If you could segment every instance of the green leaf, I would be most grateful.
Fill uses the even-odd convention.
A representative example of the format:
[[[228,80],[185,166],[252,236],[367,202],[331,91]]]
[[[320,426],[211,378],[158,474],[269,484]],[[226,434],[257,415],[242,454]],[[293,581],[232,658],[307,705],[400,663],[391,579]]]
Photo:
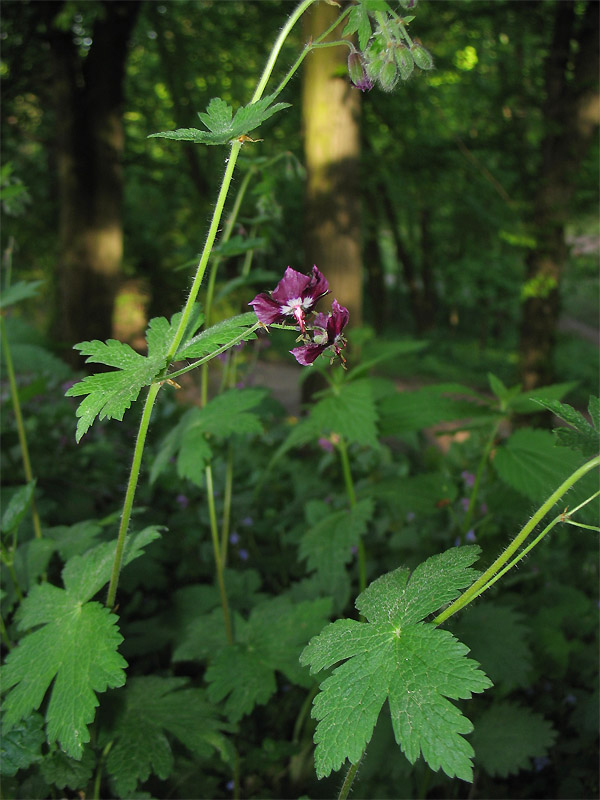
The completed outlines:
[[[368,523],[374,512],[374,505],[371,499],[361,500],[353,509],[339,511],[323,517],[306,531],[301,540],[299,554],[301,559],[306,559],[308,570],[316,572],[322,592],[335,598],[337,608],[343,607],[348,600],[349,586],[345,565],[354,558],[352,551],[366,531]]]
[[[43,281],[19,281],[4,289],[0,296],[0,309],[2,309],[26,299],[36,296],[39,288],[43,283]]]
[[[347,24],[343,31],[342,36],[346,37],[358,31],[359,45],[361,51],[364,51],[372,34],[371,26],[367,12],[364,6],[361,4],[353,7],[349,15]]]
[[[116,625],[117,617],[98,602],[86,602],[109,580],[116,544],[112,542],[100,545],[85,555],[72,557],[63,570],[64,590],[46,583],[34,586],[21,605],[20,631],[29,631],[10,654],[2,671],[3,691],[10,690],[4,704],[4,723],[7,729],[39,707],[49,687],[53,684],[46,713],[48,743],[58,742],[67,755],[80,760],[84,745],[91,739],[87,727],[93,720],[98,702],[95,694],[124,684],[126,663],[116,650],[122,639]],[[158,536],[156,528],[148,528],[127,542],[124,558],[125,565],[142,553],[140,549]]]
[[[580,452],[587,458],[595,457],[600,451],[600,431],[597,426],[593,428],[581,413],[569,405],[562,403],[557,400],[537,399],[537,404],[542,406],[574,428],[558,428],[553,430],[559,444]],[[590,398],[590,413],[593,421],[593,401],[597,402],[597,398]]]
[[[364,379],[359,381],[344,384],[340,386],[337,394],[330,394],[318,402],[311,411],[311,418],[323,433],[335,432],[343,437],[347,442],[367,445],[378,447],[377,432],[377,412],[369,380]]]
[[[422,622],[423,618],[454,598],[472,582],[476,573],[469,568],[479,553],[477,546],[449,550],[422,563],[409,579],[409,570],[401,568],[376,580],[357,598],[356,605],[369,622],[363,623],[348,619],[332,623],[308,644],[301,656],[301,663],[310,665],[313,673],[345,660],[321,685],[321,691],[314,701],[313,716],[319,720],[315,734],[315,761],[318,778],[322,778],[340,767],[345,759],[357,763],[370,739],[383,703],[388,700],[396,740],[411,763],[421,754],[434,771],[441,767],[448,776],[471,780],[473,750],[461,735],[472,731],[472,725],[448,699],[468,698],[490,686],[491,682],[466,655],[469,650],[449,633]]]
[[[450,482],[446,474],[439,472],[424,474],[402,478],[393,478],[377,480],[372,485],[368,484],[359,490],[359,495],[364,494],[386,503],[398,517],[405,518],[408,513],[418,516],[425,515],[432,515],[438,513],[441,503],[446,504],[446,501],[454,501],[458,495],[457,486]]]
[[[322,627],[330,611],[330,599],[325,598],[293,604],[288,597],[281,596],[255,606],[247,623],[240,618],[236,621],[236,641],[234,645],[225,647],[216,654],[205,674],[206,679],[209,683],[208,695],[215,703],[225,699],[225,710],[231,720],[236,721],[246,714],[250,713],[256,704],[265,704],[276,690],[275,671],[283,672],[291,682],[305,686],[310,685],[307,674],[299,665],[298,658],[301,649],[312,635]]]
[[[185,342],[175,356],[175,360],[198,358],[203,358],[227,344],[233,345],[243,341],[247,341],[256,338],[256,333],[250,329],[256,324],[257,318],[255,312],[248,312],[221,322],[202,332]]]
[[[14,726],[9,732],[2,731],[0,738],[0,774],[7,776],[14,776],[18,771],[42,760],[41,747],[45,739],[42,728],[43,724],[43,717],[36,712]]]
[[[96,693],[124,684],[126,663],[116,650],[122,639],[116,627],[117,618],[105,607],[96,602],[81,604],[76,597],[49,584],[42,584],[34,587],[22,605],[21,631],[41,625],[40,629],[27,634],[8,656],[2,671],[3,690],[11,690],[4,703],[4,724],[8,729],[39,707],[50,685],[54,681],[46,713],[48,743],[57,741],[65,752],[74,758],[81,758],[84,746],[90,739],[88,725],[93,721],[97,704]]]
[[[540,401],[557,401],[577,387],[577,382],[565,382],[546,386],[520,394],[509,401],[509,408],[513,411],[525,414],[539,412],[539,405]]]
[[[56,750],[48,755],[41,764],[41,770],[46,782],[60,789],[67,787],[73,790],[80,790],[87,785],[97,764],[96,756],[92,747],[86,747],[80,761],[68,756],[60,750]]]
[[[155,318],[150,321],[146,336],[149,354],[145,357],[134,351],[129,345],[113,339],[103,342],[97,340],[76,344],[75,348],[88,357],[85,363],[100,363],[117,368],[118,372],[106,372],[88,376],[73,386],[66,392],[66,396],[88,395],[80,404],[76,412],[79,419],[76,435],[77,443],[91,426],[97,416],[101,420],[105,418],[122,420],[125,412],[138,397],[142,388],[150,384],[165,367],[167,354],[175,333],[180,316],[179,312],[172,319],[171,324],[164,318]]]
[[[582,458],[577,454],[556,446],[552,434],[547,431],[524,428],[515,432],[502,447],[497,450],[493,463],[499,477],[506,483],[522,495],[540,505],[547,499],[550,494],[582,464]],[[577,482],[561,502],[573,508],[593,494],[597,489],[597,476],[590,473]],[[591,504],[577,512],[577,520],[590,520],[593,525],[596,517],[595,509],[589,508]]]
[[[232,119],[233,109],[220,98],[213,98],[208,105],[206,112],[200,112],[199,117],[209,131],[189,128],[151,134],[148,138],[164,138],[182,141],[189,141],[209,145],[223,145],[252,131],[258,127],[266,120],[281,110],[290,106],[289,103],[273,103],[276,95],[270,95],[262,99],[238,109]]]
[[[186,688],[187,678],[163,678],[156,676],[131,678],[121,696],[123,707],[116,721],[113,733],[114,743],[107,760],[107,770],[112,777],[118,794],[122,797],[130,797],[139,782],[143,782],[153,773],[164,780],[172,773],[174,760],[172,749],[167,734],[177,739],[192,753],[202,756],[208,756],[216,749],[229,761],[233,761],[234,753],[222,731],[229,727],[219,719],[215,709],[206,701],[203,689]]]
[[[486,401],[469,388],[456,384],[440,384],[409,392],[400,392],[384,398],[379,405],[380,420],[380,434],[384,436],[392,435],[396,436],[430,427],[448,421],[468,419],[484,423],[496,419]]]
[[[531,758],[545,756],[557,736],[549,722],[540,715],[516,704],[506,702],[495,704],[478,718],[472,740],[476,755],[476,760],[488,774],[504,778],[521,770],[531,768]]]
[[[524,616],[511,608],[487,602],[481,605],[470,605],[453,624],[453,633],[470,648],[473,658],[478,661],[495,686],[496,691],[500,689],[505,692],[529,685],[531,680],[532,656],[529,644],[530,634],[529,630],[524,624]]]
[[[9,533],[15,529],[20,523],[27,512],[31,503],[36,481],[32,481],[16,491],[15,491],[2,515],[2,518],[0,526],[3,533]]]

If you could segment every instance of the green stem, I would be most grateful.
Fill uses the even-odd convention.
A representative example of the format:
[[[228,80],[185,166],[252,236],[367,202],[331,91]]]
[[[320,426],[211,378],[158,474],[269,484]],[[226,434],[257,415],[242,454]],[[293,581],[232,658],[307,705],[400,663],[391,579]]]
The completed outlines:
[[[141,465],[144,447],[153,407],[160,388],[160,383],[150,385],[144,406],[136,441],[131,469],[126,492],[118,535],[117,543],[106,604],[109,608],[114,608],[119,577],[123,559],[123,553]]]
[[[229,644],[233,644],[233,637],[228,602],[224,580],[223,571],[223,563],[219,544],[217,520],[214,499],[214,491],[211,465],[209,464],[205,469],[206,484],[212,542],[219,589],[224,618],[227,639]]]
[[[481,576],[477,581],[446,609],[434,618],[433,624],[438,625],[463,608],[490,585],[493,578],[505,565],[547,513],[574,484],[590,471],[600,465],[600,456],[597,456],[579,468],[557,488],[538,510],[506,549]],[[521,555],[509,565],[513,566],[520,560]],[[561,522],[562,514],[556,519]],[[541,534],[536,540],[535,544],[541,538]],[[554,526],[552,522],[548,529]],[[547,533],[546,529],[543,534]]]
[[[337,444],[342,466],[343,475],[350,506],[351,509],[355,507],[357,502],[355,490],[351,472],[350,463],[347,448],[344,438],[341,435]],[[358,549],[359,588],[362,593],[366,588],[366,557],[364,543],[361,536],[359,537]]]
[[[113,745],[113,741],[110,741],[105,747],[102,752],[98,764],[95,777],[93,791],[93,800],[99,800],[100,796],[101,781],[104,763]]]
[[[463,534],[466,534],[470,528],[475,509],[475,506],[483,473],[488,461],[500,424],[502,420],[500,418],[494,426],[486,444],[479,462],[474,483],[469,500],[469,504],[463,524]]]
[[[223,514],[221,530],[221,558],[223,566],[226,566],[231,514],[231,506],[233,490],[233,446],[230,440],[228,447],[226,466],[225,484],[223,506]]]
[[[26,433],[20,403],[12,358],[8,341],[6,327],[3,316],[0,315],[0,330],[4,355],[9,382],[12,406],[14,411],[20,448],[26,481],[30,484],[34,479],[30,460]],[[32,497],[31,506],[33,525],[36,538],[41,539],[42,535],[40,520],[35,503],[35,497]]]
[[[338,800],[345,800],[348,796],[365,752],[364,750],[359,759],[355,764],[351,764],[346,775],[345,779],[338,796]]]

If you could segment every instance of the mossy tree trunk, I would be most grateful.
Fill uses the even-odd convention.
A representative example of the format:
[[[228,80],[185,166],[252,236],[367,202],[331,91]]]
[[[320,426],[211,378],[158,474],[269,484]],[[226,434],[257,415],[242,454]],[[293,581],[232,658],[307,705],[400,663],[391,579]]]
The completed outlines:
[[[302,100],[305,158],[307,168],[305,238],[306,269],[316,264],[329,281],[333,297],[349,309],[351,326],[362,322],[362,276],[359,160],[360,146],[360,91],[351,86],[347,73],[348,48],[342,46],[314,50],[305,61]],[[305,18],[305,36],[315,38],[332,24],[340,9],[322,2],[314,5]]]

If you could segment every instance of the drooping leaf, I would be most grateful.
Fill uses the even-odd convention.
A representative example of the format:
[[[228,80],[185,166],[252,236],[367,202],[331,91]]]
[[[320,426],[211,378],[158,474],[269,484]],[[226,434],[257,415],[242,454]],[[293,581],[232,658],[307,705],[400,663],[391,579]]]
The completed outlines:
[[[4,289],[0,295],[0,309],[13,305],[25,299],[28,299],[37,295],[39,287],[42,285],[43,281],[19,281]]]
[[[349,36],[354,33],[358,32],[359,45],[361,50],[364,51],[372,34],[371,26],[366,9],[363,4],[359,4],[353,7],[349,15],[348,20],[343,32],[344,37]]]
[[[472,741],[475,752],[476,761],[492,776],[506,777],[517,773],[521,770],[530,768],[532,758],[545,756],[555,739],[556,734],[549,721],[537,713],[513,703],[504,702],[494,704],[477,719]]]
[[[208,695],[215,703],[225,699],[225,710],[231,720],[236,721],[253,710],[255,705],[266,703],[276,689],[275,671],[283,672],[291,682],[301,685],[310,685],[308,674],[299,666],[298,657],[301,649],[315,632],[321,629],[330,611],[330,599],[325,598],[294,604],[284,595],[256,605],[246,623],[240,617],[235,624],[235,644],[225,647],[216,654],[205,674],[206,679],[209,683]]]
[[[27,512],[31,503],[35,486],[35,480],[17,490],[12,496],[7,506],[3,512],[0,527],[3,533],[9,533],[17,527]]]
[[[270,95],[262,99],[243,107],[239,108],[234,117],[232,108],[220,98],[213,98],[208,105],[206,112],[200,112],[199,117],[208,130],[204,131],[199,129],[189,128],[151,134],[149,138],[162,138],[211,145],[224,145],[252,131],[258,127],[266,120],[281,110],[290,106],[289,103],[274,103],[275,95]]]
[[[46,726],[48,743],[58,742],[66,754],[79,760],[82,756],[84,746],[90,739],[88,725],[93,721],[98,701],[95,694],[122,685],[125,681],[124,667],[126,663],[116,650],[122,639],[116,627],[117,617],[98,602],[86,602],[109,580],[116,542],[101,544],[84,556],[74,556],[63,568],[64,590],[46,583],[35,585],[21,605],[19,630],[29,631],[9,655],[2,670],[2,684],[4,692],[10,690],[4,702],[4,724],[7,730],[38,708],[51,684],[52,688],[46,712]],[[135,536],[130,536],[124,556],[124,565],[141,554],[141,548],[158,536],[156,528],[149,528]]]
[[[123,708],[116,721],[113,733],[114,743],[107,760],[107,771],[111,776],[118,794],[124,798],[131,797],[138,783],[144,781],[153,773],[163,780],[169,776],[173,768],[173,752],[168,736],[174,737],[195,755],[208,756],[216,749],[228,762],[234,759],[233,751],[223,732],[229,727],[218,716],[216,709],[207,702],[204,690],[187,687],[187,679],[149,676],[131,679],[122,694]]]
[[[581,413],[568,404],[564,404],[556,400],[538,399],[536,403],[542,406],[567,423],[572,428],[558,428],[553,430],[559,444],[581,452],[586,458],[590,458],[600,453],[600,431],[597,424],[592,426]],[[593,414],[594,402],[598,402],[597,398],[590,398],[589,408],[593,424],[595,420]]]
[[[473,750],[461,735],[472,731],[472,725],[448,699],[468,698],[490,686],[491,682],[472,660],[466,658],[467,648],[450,634],[423,622],[424,618],[455,597],[474,580],[476,572],[469,568],[478,555],[479,547],[466,547],[449,550],[422,563],[409,579],[409,570],[401,568],[376,580],[357,599],[356,606],[369,621],[362,623],[347,618],[331,624],[309,643],[301,655],[301,663],[309,664],[313,673],[343,661],[321,685],[321,691],[314,701],[313,716],[319,720],[315,735],[315,759],[317,774],[320,778],[339,768],[345,759],[356,764],[370,739],[383,703],[388,700],[396,740],[411,763],[421,754],[434,771],[441,767],[448,776],[471,780]]]
[[[565,382],[544,386],[534,390],[519,394],[510,401],[509,406],[512,411],[525,414],[539,412],[539,402],[543,405],[545,401],[551,402],[560,400],[570,392],[577,386],[577,382]]]
[[[91,426],[97,417],[101,420],[105,418],[122,420],[125,412],[138,397],[142,388],[150,384],[166,365],[166,357],[175,333],[180,314],[176,314],[170,323],[164,318],[155,318],[150,321],[146,336],[148,347],[148,355],[144,357],[132,349],[129,345],[113,339],[103,342],[97,340],[76,344],[75,348],[88,357],[85,363],[100,363],[117,368],[117,372],[105,372],[87,376],[67,390],[66,396],[88,395],[80,404],[76,412],[79,419],[76,435],[77,443]]]

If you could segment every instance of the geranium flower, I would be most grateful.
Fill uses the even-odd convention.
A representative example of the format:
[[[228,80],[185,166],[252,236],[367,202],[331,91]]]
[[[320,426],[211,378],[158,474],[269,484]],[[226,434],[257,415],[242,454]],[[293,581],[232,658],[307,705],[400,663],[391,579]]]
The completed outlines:
[[[358,88],[362,91],[370,91],[373,87],[373,83],[368,76],[366,72],[362,55],[354,48],[353,48],[348,57],[348,68],[350,79],[354,87]]]
[[[260,322],[266,325],[285,322],[287,317],[293,317],[300,328],[301,333],[306,333],[305,313],[312,309],[318,300],[328,292],[329,283],[315,265],[310,275],[305,275],[289,267],[285,271],[284,276],[272,293],[260,293],[249,303],[253,308]]]
[[[313,323],[313,340],[290,351],[299,363],[306,366],[312,364],[319,355],[329,348],[342,358],[341,349],[345,346],[346,342],[342,334],[344,328],[348,322],[349,312],[334,299],[332,305],[332,312],[328,315],[321,313],[317,315]]]

